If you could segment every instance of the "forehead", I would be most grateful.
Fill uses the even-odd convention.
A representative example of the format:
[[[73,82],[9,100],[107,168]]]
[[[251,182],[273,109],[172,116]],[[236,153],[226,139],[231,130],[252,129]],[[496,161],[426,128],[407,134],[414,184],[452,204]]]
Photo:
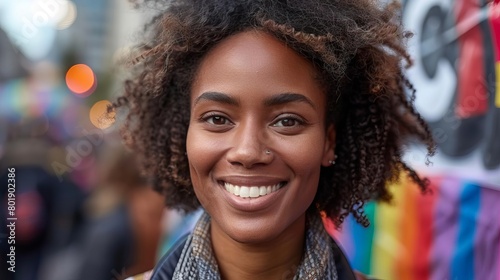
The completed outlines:
[[[238,90],[250,94],[258,92],[276,93],[283,92],[298,92],[304,94],[322,91],[321,83],[317,80],[318,72],[310,61],[273,36],[262,31],[248,30],[234,35],[217,44],[202,60],[195,76],[192,87],[192,99],[203,92],[208,91],[218,91],[231,94]]]

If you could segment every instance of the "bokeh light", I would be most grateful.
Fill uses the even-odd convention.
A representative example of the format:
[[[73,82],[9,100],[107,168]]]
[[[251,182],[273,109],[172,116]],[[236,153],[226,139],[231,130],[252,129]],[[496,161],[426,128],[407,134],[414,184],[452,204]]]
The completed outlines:
[[[111,126],[115,121],[115,112],[107,113],[107,109],[110,104],[112,103],[106,100],[102,100],[97,102],[91,107],[89,115],[91,123],[96,127],[100,129],[105,129]]]
[[[75,4],[71,1],[64,1],[67,2],[67,9],[65,14],[59,21],[56,25],[57,30],[62,30],[66,29],[72,25],[75,21],[77,16],[77,8]]]
[[[95,75],[91,68],[84,64],[78,64],[73,66],[67,71],[66,76],[66,83],[69,89],[77,95],[86,96],[90,95],[95,90],[96,80]]]

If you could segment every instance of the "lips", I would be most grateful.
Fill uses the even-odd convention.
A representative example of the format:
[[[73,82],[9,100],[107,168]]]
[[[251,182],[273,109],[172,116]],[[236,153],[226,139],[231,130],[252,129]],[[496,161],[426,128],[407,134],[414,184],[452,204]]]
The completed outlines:
[[[283,186],[284,186],[285,182],[283,182],[271,185],[252,186],[238,185],[232,184],[227,182],[223,182],[224,188],[230,193],[237,196],[244,198],[256,198],[270,194],[275,192]]]
[[[221,196],[226,203],[233,209],[246,213],[261,213],[267,209],[271,209],[272,205],[279,205],[281,200],[286,193],[283,189],[288,185],[288,181],[283,180],[284,178],[269,177],[265,176],[261,177],[233,176],[226,176],[222,178],[220,176],[217,181],[217,182],[220,187],[217,191],[217,193],[221,192]]]

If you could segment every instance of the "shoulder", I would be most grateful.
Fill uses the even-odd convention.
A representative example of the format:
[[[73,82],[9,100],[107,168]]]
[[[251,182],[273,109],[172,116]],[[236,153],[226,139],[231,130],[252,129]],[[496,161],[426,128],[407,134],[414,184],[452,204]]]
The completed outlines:
[[[170,280],[176,267],[178,261],[182,252],[184,246],[188,237],[187,233],[177,241],[172,247],[160,260],[154,269],[150,279],[153,280]],[[332,237],[333,243],[333,249],[335,256],[335,263],[338,275],[338,279],[343,280],[355,280],[357,279],[354,272],[349,263],[345,255],[334,239]]]
[[[144,272],[144,273],[127,278],[124,280],[150,280],[153,272],[152,270],[150,271]]]
[[[177,241],[171,248],[159,261],[155,267],[152,275],[150,279],[153,280],[170,280],[174,272],[179,259],[182,253],[185,244],[189,234],[186,234]]]
[[[346,256],[335,240],[336,239],[332,238],[333,244],[332,246],[333,248],[335,259],[335,263],[338,275],[338,279],[341,280],[355,280],[357,279],[354,272],[349,263]]]

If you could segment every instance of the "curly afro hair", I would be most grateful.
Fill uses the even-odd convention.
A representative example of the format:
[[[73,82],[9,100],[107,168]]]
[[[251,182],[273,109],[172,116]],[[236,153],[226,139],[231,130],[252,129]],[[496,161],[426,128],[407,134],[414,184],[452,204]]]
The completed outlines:
[[[324,212],[339,227],[347,215],[352,214],[359,223],[367,227],[369,222],[363,210],[364,203],[372,199],[389,201],[391,197],[387,184],[398,180],[403,171],[424,191],[428,191],[428,180],[421,178],[402,160],[405,144],[416,141],[426,145],[429,157],[435,153],[435,146],[429,128],[413,107],[414,89],[403,73],[403,68],[412,64],[405,47],[406,39],[412,35],[402,29],[398,15],[400,7],[395,3],[384,6],[372,0],[278,0],[274,1],[256,0],[189,0],[155,1],[142,0],[138,5],[153,7],[160,11],[144,28],[144,40],[135,49],[130,61],[132,76],[125,81],[124,93],[110,110],[122,107],[128,108],[123,131],[126,143],[141,156],[145,172],[155,178],[155,188],[166,196],[166,206],[190,212],[200,206],[191,183],[186,152],[186,137],[190,114],[190,86],[200,61],[208,51],[222,40],[236,33],[251,29],[268,32],[311,61],[320,71],[326,89],[328,121],[334,124],[338,135],[335,150],[338,158],[334,166],[321,169],[319,186],[312,207]]]

